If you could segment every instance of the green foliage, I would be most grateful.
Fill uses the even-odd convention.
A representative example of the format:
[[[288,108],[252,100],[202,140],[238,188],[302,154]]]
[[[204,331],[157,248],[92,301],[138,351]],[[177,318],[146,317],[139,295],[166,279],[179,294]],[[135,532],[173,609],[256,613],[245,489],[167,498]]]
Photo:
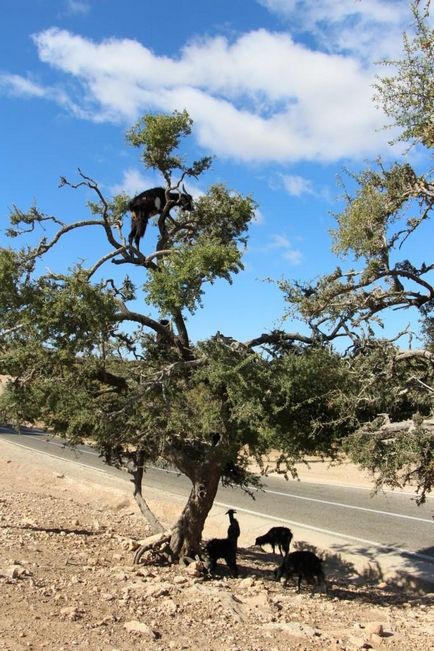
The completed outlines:
[[[378,170],[368,169],[353,177],[358,185],[358,189],[354,197],[348,197],[346,209],[336,216],[338,228],[332,231],[335,252],[346,254],[350,252],[357,258],[362,257],[368,258],[384,255],[390,245],[388,235],[390,226],[397,222],[401,216],[401,211],[407,201],[415,195],[414,187],[416,182],[416,175],[408,163],[399,164],[395,163],[390,170],[385,170],[380,166]]]
[[[169,254],[164,257],[156,269],[150,270],[144,288],[148,296],[148,301],[157,307],[163,314],[169,315],[187,308],[192,314],[201,305],[205,283],[213,283],[218,279],[223,279],[231,283],[233,274],[243,269],[242,260],[243,248],[247,240],[246,234],[247,228],[253,217],[255,204],[252,198],[229,192],[223,185],[213,185],[208,192],[196,201],[193,215],[180,215],[168,237],[175,243]]]
[[[172,171],[178,169],[183,171],[189,176],[197,176],[210,167],[212,161],[211,157],[205,157],[190,166],[186,166],[182,157],[176,151],[179,147],[182,138],[191,135],[192,121],[186,110],[180,112],[175,110],[171,115],[163,114],[148,114],[142,117],[126,134],[127,139],[134,147],[143,147],[143,161],[146,167],[160,170],[167,182],[170,178]]]
[[[387,435],[382,428],[385,419],[381,417],[373,421],[350,436],[346,442],[346,447],[353,460],[376,476],[378,487],[389,486],[401,488],[411,481],[419,494],[417,501],[419,505],[425,501],[427,492],[431,492],[434,481],[433,423],[428,426],[419,418],[415,416],[406,427]]]
[[[336,217],[337,226],[332,232],[335,253],[353,257],[359,266],[345,271],[339,267],[311,283],[284,280],[279,283],[288,305],[287,316],[301,318],[308,327],[311,341],[321,344],[339,342],[342,356],[330,365],[332,382],[336,373],[336,391],[324,392],[328,398],[325,405],[316,397],[322,394],[314,377],[301,379],[301,387],[313,384],[306,400],[319,408],[318,414],[313,411],[312,430],[316,450],[327,450],[327,424],[337,423],[339,428],[331,438],[355,461],[375,474],[378,485],[401,486],[413,480],[421,495],[421,502],[434,485],[433,401],[434,373],[432,312],[434,289],[432,281],[433,262],[429,259],[421,261],[408,254],[405,247],[417,230],[419,237],[431,238],[428,222],[432,216],[434,187],[426,151],[417,164],[428,162],[428,168],[424,174],[417,174],[405,157],[386,168],[380,160],[372,167],[350,176],[354,190],[345,194],[345,207]],[[398,139],[430,148],[434,146],[433,132],[434,98],[433,33],[428,4],[416,3],[412,5],[417,33],[412,37],[405,36],[403,58],[385,63],[394,69],[394,75],[378,80],[376,99],[400,132]],[[409,320],[415,315],[422,319],[425,350],[400,350],[396,342],[405,345],[400,333],[391,339],[379,339],[377,333],[390,313],[390,309],[410,309]],[[297,410],[304,404],[302,394],[287,399]],[[303,364],[307,362],[309,354],[303,354]],[[317,381],[323,381],[320,368]]]
[[[255,203],[251,197],[245,197],[237,193],[230,192],[221,184],[216,184],[211,187],[206,195],[201,196],[195,203],[194,220],[198,230],[198,234],[202,239],[206,236],[223,244],[230,244],[235,241],[241,244],[246,244],[245,232],[254,215]]]
[[[11,250],[5,249],[0,249],[0,299],[1,321],[2,325],[5,326],[6,311],[19,308],[22,301],[19,285],[19,281],[20,273],[18,255]]]
[[[429,2],[425,2],[425,9],[421,11],[418,2],[414,2],[412,8],[416,30],[414,37],[404,36],[404,48],[403,57],[398,60],[382,62],[387,66],[392,67],[396,73],[379,79],[376,85],[376,101],[382,107],[386,114],[392,121],[392,126],[400,127],[401,133],[398,139],[407,142],[420,143],[431,149],[434,145],[434,30],[430,22],[429,13]]]
[[[175,249],[171,255],[166,257],[157,272],[153,273],[143,287],[148,295],[149,302],[158,307],[163,314],[168,315],[185,308],[192,313],[202,304],[203,286],[206,282],[214,283],[217,278],[221,278],[231,282],[231,273],[237,273],[242,267],[239,251],[234,243],[226,245],[209,238],[205,238],[196,242],[194,246]]]
[[[333,454],[339,442],[351,429],[354,424],[354,411],[347,409],[349,398],[354,396],[358,384],[352,376],[348,365],[341,356],[325,347],[312,348],[295,350],[284,355],[272,363],[273,374],[277,377],[273,392],[269,397],[269,408],[279,423],[279,429],[273,432],[273,447],[284,450],[293,458],[298,460],[306,454]]]

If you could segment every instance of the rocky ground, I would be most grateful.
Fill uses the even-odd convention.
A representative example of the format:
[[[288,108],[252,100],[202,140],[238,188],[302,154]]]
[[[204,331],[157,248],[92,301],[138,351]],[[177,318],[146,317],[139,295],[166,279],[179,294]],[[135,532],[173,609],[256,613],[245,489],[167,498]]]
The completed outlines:
[[[235,579],[229,577],[224,567],[220,567],[220,577],[212,580],[197,576],[196,568],[171,567],[152,564],[132,565],[133,550],[146,533],[143,521],[129,495],[117,487],[112,489],[96,475],[91,482],[73,474],[80,472],[70,464],[66,472],[53,461],[49,464],[12,445],[0,444],[0,649],[10,651],[29,649],[112,651],[144,647],[149,650],[190,649],[213,651],[348,650],[364,648],[417,651],[432,649],[434,642],[434,594],[404,593],[368,577],[363,585],[351,583],[326,565],[329,584],[328,595],[312,594],[310,587],[297,594],[293,583],[285,587],[273,581],[272,572],[279,558],[254,548],[241,548],[239,555],[240,577]],[[159,507],[167,519],[179,506],[169,499]]]

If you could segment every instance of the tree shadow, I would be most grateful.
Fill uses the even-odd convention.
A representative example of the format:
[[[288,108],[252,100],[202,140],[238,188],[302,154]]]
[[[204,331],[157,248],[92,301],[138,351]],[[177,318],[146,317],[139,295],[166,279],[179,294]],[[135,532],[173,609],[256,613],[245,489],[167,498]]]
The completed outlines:
[[[426,591],[421,584],[420,580],[415,581],[407,572],[396,572],[393,579],[387,579],[384,575],[379,562],[368,549],[361,549],[357,551],[361,558],[367,559],[367,564],[362,570],[358,570],[354,564],[338,552],[330,551],[326,553],[315,546],[303,541],[299,541],[293,544],[293,551],[304,550],[313,552],[324,560],[324,570],[328,586],[327,596],[323,595],[321,597],[343,601],[353,601],[363,604],[382,606],[408,607],[408,605],[434,605],[434,594]],[[240,572],[240,578],[251,576],[275,583],[274,574],[274,569],[280,565],[282,557],[277,554],[263,552],[257,547],[252,546],[247,548],[240,548],[238,552],[238,565]],[[301,594],[312,595],[311,586],[302,585]],[[296,588],[295,583],[281,589],[296,593]],[[431,583],[430,590],[434,590]]]
[[[103,531],[95,531],[87,529],[71,529],[60,527],[40,527],[35,525],[26,524],[22,525],[0,525],[0,529],[9,529],[26,530],[30,530],[36,532],[40,532],[58,534],[72,534],[80,536],[95,536],[100,535]]]

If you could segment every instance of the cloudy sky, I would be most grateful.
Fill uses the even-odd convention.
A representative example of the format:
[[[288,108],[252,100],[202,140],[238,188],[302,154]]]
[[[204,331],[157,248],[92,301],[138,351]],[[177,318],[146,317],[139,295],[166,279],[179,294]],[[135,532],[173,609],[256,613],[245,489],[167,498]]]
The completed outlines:
[[[252,195],[259,205],[245,257],[245,270],[231,287],[218,284],[207,293],[207,309],[190,320],[193,337],[204,337],[218,330],[242,339],[277,325],[284,305],[276,289],[263,279],[287,277],[307,280],[332,269],[336,262],[330,251],[329,230],[334,224],[331,214],[341,206],[337,177],[347,168],[354,170],[381,155],[387,160],[397,155],[388,144],[392,132],[381,129],[387,120],[372,100],[374,78],[385,71],[377,62],[400,55],[403,32],[412,29],[407,0],[142,0],[3,0],[0,30],[1,191],[2,245],[7,214],[14,204],[25,210],[34,203],[43,211],[71,221],[86,216],[86,196],[58,186],[59,175],[75,180],[77,167],[99,182],[107,196],[123,189],[132,195],[162,181],[140,165],[139,152],[127,146],[124,132],[143,113],[187,109],[195,124],[188,150],[192,158],[211,154],[217,158],[210,172],[189,187],[193,193],[204,192],[213,182],[222,182],[232,189]],[[48,262],[55,268],[75,255],[90,262],[105,249],[93,232],[84,240],[73,239],[60,258],[53,254]]]

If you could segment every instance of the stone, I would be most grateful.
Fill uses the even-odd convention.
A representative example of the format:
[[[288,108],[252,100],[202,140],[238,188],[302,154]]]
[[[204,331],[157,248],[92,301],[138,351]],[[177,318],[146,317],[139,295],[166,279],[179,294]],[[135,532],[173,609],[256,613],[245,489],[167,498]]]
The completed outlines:
[[[371,645],[366,639],[353,636],[348,637],[348,643],[350,644],[352,649],[364,649],[371,648]]]
[[[60,614],[64,617],[66,617],[72,621],[75,621],[79,619],[83,616],[83,612],[78,609],[77,607],[73,606],[65,606],[67,607],[63,607],[60,611]]]
[[[384,635],[384,629],[382,624],[377,622],[369,622],[365,627],[366,632],[370,634],[375,634],[381,637]]]
[[[202,561],[199,561],[195,560],[187,566],[186,565],[185,571],[189,576],[196,577],[202,576],[202,575],[204,571],[205,567]]]
[[[130,632],[137,632],[145,635],[149,637],[154,640],[159,638],[160,636],[157,631],[156,631],[146,624],[137,620],[132,620],[125,623],[124,626],[125,629]]]
[[[283,631],[287,633],[296,637],[305,638],[309,638],[321,635],[321,632],[317,629],[308,625],[303,624],[298,622],[291,622],[287,623],[281,622],[276,623],[268,623],[264,625],[264,629],[272,631]]]
[[[178,608],[176,603],[172,600],[172,599],[168,598],[162,601],[161,606],[160,606],[163,612],[173,617],[176,613]]]
[[[250,588],[254,586],[255,584],[254,578],[248,577],[243,579],[239,582],[239,587],[242,588]]]
[[[25,568],[19,565],[13,565],[0,570],[0,576],[7,578],[15,579],[16,578],[20,578],[24,576],[28,573]]]

